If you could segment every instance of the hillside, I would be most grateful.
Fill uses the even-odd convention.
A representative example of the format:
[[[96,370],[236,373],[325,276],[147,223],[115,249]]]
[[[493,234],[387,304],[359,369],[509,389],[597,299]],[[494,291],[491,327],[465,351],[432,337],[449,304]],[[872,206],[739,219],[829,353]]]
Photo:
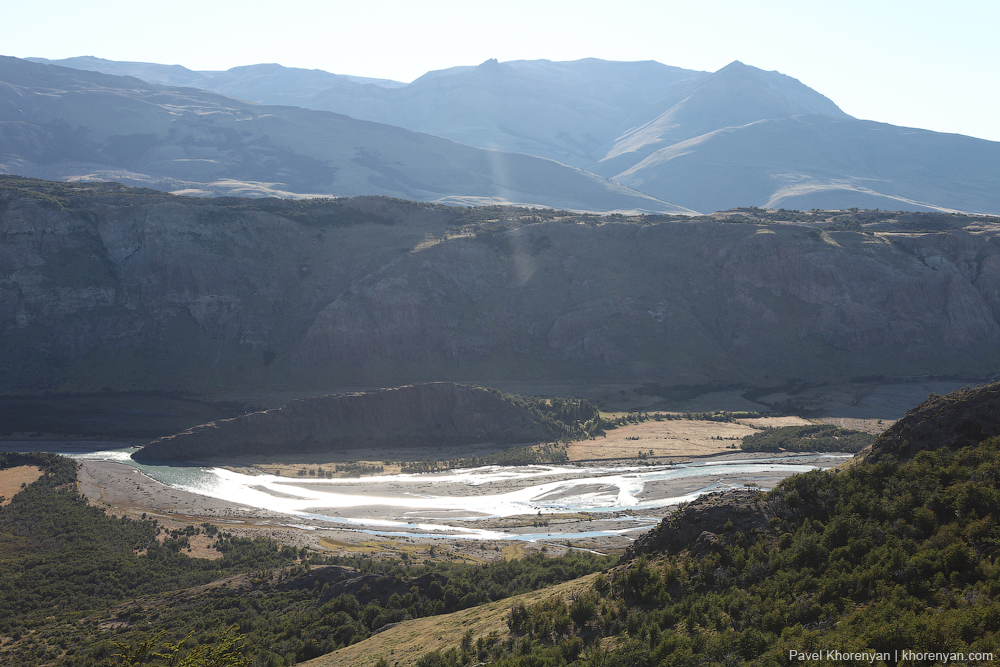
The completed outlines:
[[[956,450],[977,445],[981,441],[1000,435],[1000,413],[996,409],[1000,402],[1000,384],[992,384],[984,387],[968,388],[943,396],[930,395],[925,403],[909,412],[888,430],[868,449],[861,454],[867,462],[874,463],[880,461],[909,460],[922,451],[941,449]]]
[[[530,61],[497,62],[490,60],[477,67],[460,66],[427,73],[408,84],[263,64],[236,67],[224,72],[200,72],[148,63],[128,63],[89,58],[72,58],[44,63],[134,77],[164,85],[188,85],[262,104],[281,104],[328,111],[436,135],[481,148],[527,153],[586,168],[602,156],[602,150],[636,119],[649,119],[654,112],[645,110],[664,94],[706,74],[651,62],[629,63],[588,59],[572,62]]]
[[[908,435],[911,451],[903,458],[858,459],[851,467],[794,476],[766,494],[744,491],[707,495],[682,508],[635,544],[616,569],[598,576],[590,591],[531,605],[511,605],[506,630],[485,647],[475,641],[432,652],[406,665],[453,667],[484,662],[502,666],[599,664],[617,666],[728,664],[732,665],[839,664],[903,665],[990,664],[1000,632],[998,527],[993,518],[1000,509],[1000,430],[994,427],[947,442],[950,433],[961,431],[966,414],[984,408],[997,413],[996,384],[932,400],[913,410],[874,444],[873,451],[887,453],[899,437]],[[913,422],[925,424],[923,432],[913,432]],[[364,642],[349,655],[362,655]],[[312,664],[335,664],[320,658]]]
[[[546,157],[591,171],[609,145],[634,123],[651,116],[657,100],[703,76],[701,72],[666,66],[652,61],[630,63],[586,59],[570,62],[532,61],[497,62],[491,59],[475,67],[457,67],[428,73],[402,88],[330,88],[303,105],[446,137],[469,145],[521,152]]]
[[[278,104],[309,107],[309,105],[294,102],[309,99],[318,92],[340,85],[359,85],[372,84],[391,88],[406,85],[398,81],[334,74],[320,70],[283,67],[273,63],[234,67],[225,71],[195,71],[179,65],[166,65],[144,62],[115,61],[89,56],[81,56],[56,60],[35,57],[24,59],[32,62],[123,76],[131,76],[148,82],[166,86],[184,86],[200,88],[267,105]]]
[[[595,170],[605,175],[619,174],[637,165],[655,151],[724,129],[741,127],[758,121],[816,114],[839,119],[851,118],[830,100],[797,80],[776,72],[767,72],[736,61],[713,73],[686,81],[685,85],[662,95],[657,99],[653,111],[656,115],[646,123],[632,127],[615,139]]]
[[[97,73],[5,57],[0,58],[0,172],[62,180],[109,180],[191,194],[266,196],[320,196],[388,195],[423,201],[494,202],[600,211],[686,212],[683,208],[657,200],[581,170],[528,155],[485,150],[397,127],[357,120],[338,114],[295,107],[260,105],[189,87],[177,88],[148,83],[135,78]]]
[[[870,445],[858,453],[852,462],[864,471],[881,464],[889,470],[911,462],[920,455],[923,462],[953,457],[954,452],[977,448],[984,442],[1000,440],[1000,382],[982,386],[969,387],[944,396],[933,395],[893,424]],[[697,544],[702,550],[726,530],[749,532],[766,532],[774,523],[807,511],[818,511],[817,507],[808,507],[817,499],[798,497],[790,503],[788,490],[765,494],[749,490],[737,490],[703,496],[692,502],[682,511],[664,519],[660,526],[637,540],[625,556],[625,560],[665,551],[676,553]],[[833,501],[828,499],[822,505],[827,514],[833,507]],[[728,530],[721,527],[729,522],[733,524]],[[995,449],[1000,442],[994,442],[990,449]],[[995,493],[984,487],[984,493]],[[702,535],[707,530],[711,537]]]
[[[131,456],[137,461],[188,460],[233,455],[283,455],[305,452],[329,452],[348,449],[364,449],[375,452],[392,448],[445,447],[483,443],[502,445],[528,443],[572,437],[574,424],[563,424],[519,398],[506,396],[497,391],[449,383],[432,383],[368,392],[299,399],[276,409],[256,412],[195,427],[154,441]]]
[[[660,197],[681,196],[677,201],[697,210],[717,210],[754,203],[764,207],[801,209],[847,207],[894,210],[949,210],[997,212],[994,197],[1000,165],[1000,143],[848,118],[837,118],[815,114],[757,121],[746,125],[722,129],[660,149],[613,176],[614,180]],[[709,191],[703,184],[711,178],[715,186]]]
[[[379,198],[297,201],[188,198],[112,185],[71,185],[0,178],[0,388],[18,393],[294,387],[308,389],[386,386],[432,381],[542,380],[571,377],[590,382],[772,386],[797,377],[819,382],[873,376],[961,375],[981,378],[1000,371],[1000,257],[995,240],[1000,229],[994,218],[856,211],[812,212],[745,210],[701,218],[598,216],[508,208],[456,208]]]
[[[584,553],[550,559],[541,554],[520,560],[478,565],[448,562],[445,558],[416,563],[389,557],[344,557],[282,545],[263,537],[246,538],[232,534],[233,525],[178,525],[152,518],[137,520],[110,516],[76,493],[74,461],[49,454],[0,454],[0,474],[26,466],[44,473],[0,505],[0,597],[5,612],[0,618],[0,663],[7,665],[58,665],[62,667],[104,667],[129,663],[121,658],[127,652],[167,648],[166,644],[183,645],[181,659],[192,649],[224,645],[228,627],[234,629],[251,660],[278,667],[296,664],[360,641],[405,619],[424,619],[492,603],[586,576],[612,563],[610,558]],[[133,664],[163,664],[151,654]],[[232,667],[241,664],[222,660],[207,665]]]

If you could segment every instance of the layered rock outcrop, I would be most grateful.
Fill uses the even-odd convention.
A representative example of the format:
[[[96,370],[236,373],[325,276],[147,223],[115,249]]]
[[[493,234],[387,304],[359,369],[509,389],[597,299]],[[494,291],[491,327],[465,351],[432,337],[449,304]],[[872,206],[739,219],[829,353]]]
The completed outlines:
[[[281,407],[202,425],[154,441],[132,455],[135,460],[195,460],[225,455],[277,455],[308,452],[327,452],[344,450],[452,446],[486,443],[501,444],[534,443],[555,435],[546,425],[530,413],[505,400],[498,391],[450,383],[429,383],[374,391],[294,400]]]
[[[21,392],[156,389],[198,391],[235,388],[387,386],[444,379],[473,382],[574,377],[590,381],[699,385],[714,383],[774,384],[792,377],[827,382],[861,376],[963,375],[983,378],[1000,371],[1000,220],[948,216],[915,230],[911,214],[813,213],[786,222],[787,213],[726,214],[704,219],[614,218],[508,209],[479,212],[377,198],[301,203],[272,200],[198,200],[119,188],[22,185],[0,188],[0,390]]]

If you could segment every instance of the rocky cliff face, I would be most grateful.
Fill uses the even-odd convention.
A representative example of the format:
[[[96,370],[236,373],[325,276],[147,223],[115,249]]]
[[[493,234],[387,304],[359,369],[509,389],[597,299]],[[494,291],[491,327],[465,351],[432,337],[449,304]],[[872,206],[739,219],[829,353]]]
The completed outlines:
[[[154,441],[132,456],[137,460],[191,460],[223,455],[263,454],[274,455],[304,452],[465,445],[476,443],[507,444],[537,442],[553,435],[546,426],[532,415],[507,401],[496,391],[450,383],[430,383],[376,391],[296,400],[281,407],[199,426]]]
[[[927,401],[912,409],[877,439],[874,443],[859,454],[868,462],[875,462],[886,458],[900,460],[909,459],[921,450],[954,449],[976,445],[986,439],[1000,435],[1000,382],[979,387],[971,387],[943,396],[930,396]]]
[[[702,555],[719,543],[720,534],[739,532],[748,534],[769,531],[769,520],[781,514],[780,503],[770,502],[766,494],[756,490],[731,489],[701,496],[666,517],[652,530],[639,537],[624,553],[621,560],[627,562],[644,554],[673,553],[689,550],[696,555]]]
[[[743,383],[765,385],[791,378],[839,380],[861,375],[990,374],[1000,371],[1000,228],[995,219],[941,216],[941,220],[861,212],[796,214],[755,212],[690,219],[601,217],[519,209],[455,209],[375,198],[300,203],[275,200],[202,200],[103,187],[44,186],[8,179],[0,197],[0,390],[22,392],[150,389],[191,390],[276,387],[387,386],[419,381],[566,378],[670,384]]]

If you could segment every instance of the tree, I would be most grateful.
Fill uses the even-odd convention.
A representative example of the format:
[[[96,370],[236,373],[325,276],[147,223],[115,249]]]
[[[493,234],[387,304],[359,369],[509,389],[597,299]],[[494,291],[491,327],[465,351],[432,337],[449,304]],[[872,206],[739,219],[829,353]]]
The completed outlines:
[[[132,667],[169,665],[179,667],[249,667],[250,662],[243,654],[244,636],[238,632],[237,626],[233,625],[223,630],[215,643],[198,645],[177,662],[173,660],[192,634],[188,634],[183,640],[175,644],[165,642],[161,648],[157,648],[163,636],[163,631],[133,646],[116,642],[119,652],[113,655],[113,664],[122,667]]]

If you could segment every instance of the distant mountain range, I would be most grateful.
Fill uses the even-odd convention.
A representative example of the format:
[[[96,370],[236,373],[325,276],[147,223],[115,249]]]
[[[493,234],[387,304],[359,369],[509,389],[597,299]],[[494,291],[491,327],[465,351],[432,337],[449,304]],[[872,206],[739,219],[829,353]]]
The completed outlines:
[[[673,213],[690,211],[553,160],[468,146],[443,138],[327,112],[288,106],[260,105],[194,88],[167,87],[133,78],[35,63],[13,58],[0,58],[0,172],[62,180],[102,180],[145,186],[183,194],[271,196],[307,195],[314,196],[377,194],[413,200],[465,204],[514,203],[552,208],[597,211],[632,210]]]
[[[262,64],[236,67],[225,71],[196,71],[177,65],[122,61],[113,61],[87,56],[56,60],[28,58],[31,62],[61,66],[75,69],[136,78],[163,86],[199,88],[265,104],[313,107],[307,102],[318,93],[340,86],[372,84],[389,88],[402,87],[405,83],[382,79],[333,74],[325,71],[283,67],[277,64]]]
[[[714,73],[681,69],[654,62],[612,62],[590,59],[571,62],[489,60],[475,67],[458,67],[428,73],[409,84],[265,64],[238,67],[224,72],[197,72],[182,67],[81,57],[58,61],[33,60],[56,71],[59,66],[143,79],[148,90],[129,79],[87,79],[94,95],[121,102],[116,112],[107,106],[102,114],[112,126],[129,125],[153,147],[118,133],[111,146],[96,147],[107,173],[124,168],[148,175],[147,183],[176,178],[178,190],[329,194],[384,194],[428,201],[478,202],[505,201],[590,210],[713,211],[748,205],[777,208],[869,208],[1000,213],[1000,143],[854,119],[827,98],[793,78],[735,62]],[[51,108],[38,119],[55,143],[66,143],[47,126],[57,114],[73,133],[84,127],[99,140],[87,111],[76,111],[65,92],[58,101],[42,70],[34,70],[35,82],[24,71],[15,96],[33,89]],[[183,126],[194,118],[225,126],[245,137],[239,147],[185,132]],[[9,128],[0,136],[3,170],[16,174],[23,149]],[[130,107],[139,96],[147,107],[157,95],[164,115],[144,131]],[[482,153],[401,133],[398,127],[493,151]],[[193,87],[267,106],[266,111],[230,100],[161,86]],[[317,116],[276,106],[296,106],[382,124],[364,125],[332,115]],[[30,174],[57,178],[82,177],[82,167],[72,175],[37,169]],[[124,165],[114,152],[126,143],[134,164]],[[271,142],[265,156],[249,146],[264,136]],[[201,155],[190,142],[215,145],[218,152]],[[549,162],[526,161],[527,154],[577,168],[568,171]],[[7,108],[0,121],[32,122],[30,118],[11,116]],[[219,154],[234,150],[241,154],[229,162]],[[188,140],[181,155],[176,142]],[[264,129],[277,122],[282,131]],[[3,71],[15,69],[10,58]],[[193,114],[178,114],[190,105]]]

